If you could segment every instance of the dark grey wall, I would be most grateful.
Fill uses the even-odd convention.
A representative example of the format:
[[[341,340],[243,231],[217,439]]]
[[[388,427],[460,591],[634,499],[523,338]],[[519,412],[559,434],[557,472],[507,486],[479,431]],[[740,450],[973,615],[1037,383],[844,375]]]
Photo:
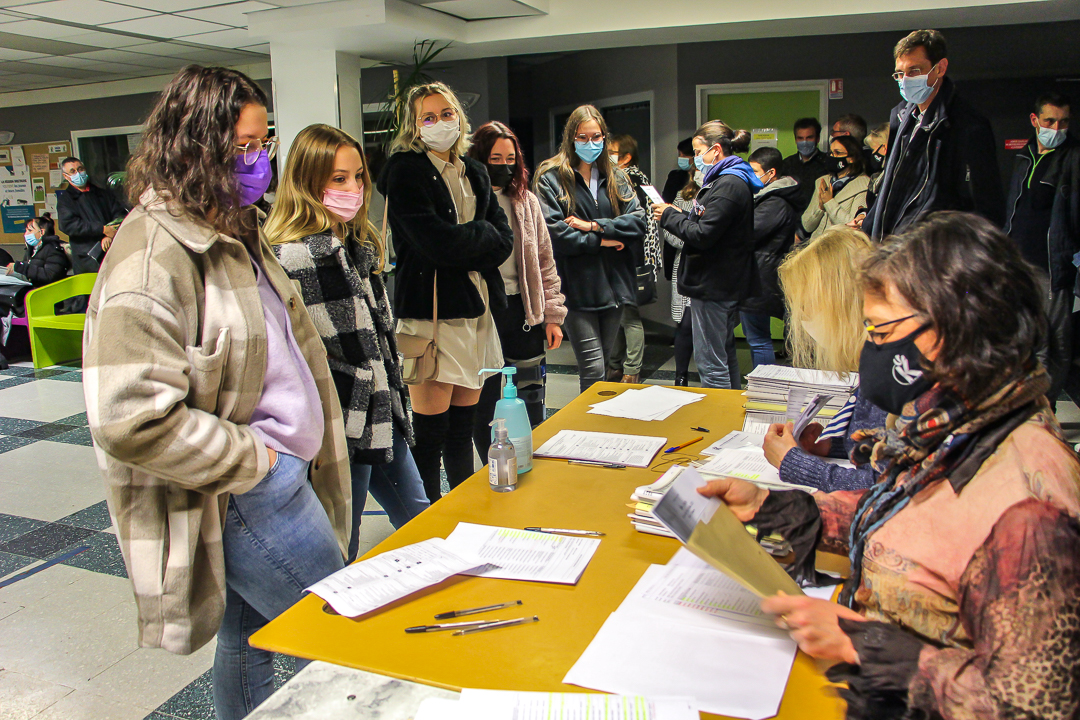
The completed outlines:
[[[16,134],[14,143],[22,144],[69,140],[72,131],[138,125],[144,121],[159,93],[155,92],[130,95],[16,107],[0,108],[0,130],[13,130]],[[272,107],[272,86],[270,80],[262,80],[258,83],[268,95]]]
[[[435,80],[444,82],[457,92],[472,92],[480,94],[480,98],[468,111],[469,121],[474,128],[490,120],[495,119],[506,121],[509,117],[509,108],[507,94],[507,62],[505,56],[447,63],[437,63],[427,68],[426,72]],[[386,95],[392,86],[392,67],[374,67],[362,69],[362,95],[364,104],[385,102]]]

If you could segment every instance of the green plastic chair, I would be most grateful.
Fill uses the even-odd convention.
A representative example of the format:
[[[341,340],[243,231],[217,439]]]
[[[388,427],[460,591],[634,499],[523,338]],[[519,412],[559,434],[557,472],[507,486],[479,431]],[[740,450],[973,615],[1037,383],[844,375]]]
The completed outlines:
[[[86,314],[56,315],[55,305],[68,299],[91,294],[97,276],[95,272],[67,277],[54,283],[30,291],[25,298],[26,314],[34,367],[38,369],[82,359],[82,338]]]

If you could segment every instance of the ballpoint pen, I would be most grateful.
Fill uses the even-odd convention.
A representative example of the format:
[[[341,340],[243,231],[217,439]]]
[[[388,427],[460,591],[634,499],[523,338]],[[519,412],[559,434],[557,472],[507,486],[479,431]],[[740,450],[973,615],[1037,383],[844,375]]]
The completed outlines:
[[[706,428],[702,427],[698,427],[694,426],[696,427],[691,427],[690,429],[701,432],[705,432],[706,433],[711,432]]]
[[[698,442],[704,439],[702,435],[698,437],[693,439],[679,445],[668,448],[663,452],[667,453],[672,453],[676,451],[680,450],[688,446]]]
[[[625,469],[627,465],[616,463],[612,463],[599,461],[579,460],[568,460],[568,464],[593,466],[616,469]]]
[[[605,536],[605,533],[597,531],[553,528],[539,527],[525,527],[524,530],[529,531],[553,534],[563,534],[587,536],[595,536],[600,537]]]
[[[416,626],[405,628],[405,633],[423,633],[440,631],[445,630],[455,630],[470,627],[474,627],[501,621],[488,619],[490,620],[477,620],[454,623]]]
[[[520,618],[512,620],[493,622],[478,626],[457,631],[453,633],[454,636],[465,635],[503,627],[508,627],[536,622],[540,619],[535,615],[530,618]]]
[[[476,614],[523,604],[521,600],[503,603],[487,606],[469,609],[452,611],[437,614],[433,617],[438,620],[447,619],[467,615]]]

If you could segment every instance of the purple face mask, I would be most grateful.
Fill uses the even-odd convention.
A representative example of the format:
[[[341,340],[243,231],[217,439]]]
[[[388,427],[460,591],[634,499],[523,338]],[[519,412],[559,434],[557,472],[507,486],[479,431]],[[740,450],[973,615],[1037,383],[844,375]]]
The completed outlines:
[[[248,206],[259,200],[269,187],[272,177],[272,170],[266,150],[262,150],[254,163],[248,165],[242,155],[237,156],[235,162],[235,170],[240,190],[240,201],[242,206]]]

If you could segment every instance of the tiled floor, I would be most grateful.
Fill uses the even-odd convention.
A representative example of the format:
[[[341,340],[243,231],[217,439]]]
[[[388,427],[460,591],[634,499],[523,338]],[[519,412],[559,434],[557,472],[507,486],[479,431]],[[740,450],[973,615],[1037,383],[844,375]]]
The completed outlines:
[[[62,368],[35,371],[24,363],[0,372],[0,719],[5,720],[138,720],[208,720],[213,718],[209,669],[213,660],[214,642],[186,658],[136,647],[134,602],[107,509],[86,422],[80,369]],[[579,393],[573,353],[567,345],[549,354],[547,397],[549,413],[563,406]],[[674,368],[669,344],[659,342],[648,345],[643,375],[651,382],[671,382]],[[393,531],[384,514],[369,497],[362,534],[361,553],[381,541]],[[1080,411],[1070,402],[1059,403],[1059,416],[1070,438],[1080,435]],[[291,658],[278,658],[278,682],[292,675]],[[741,364],[749,368],[748,350],[740,342]]]

